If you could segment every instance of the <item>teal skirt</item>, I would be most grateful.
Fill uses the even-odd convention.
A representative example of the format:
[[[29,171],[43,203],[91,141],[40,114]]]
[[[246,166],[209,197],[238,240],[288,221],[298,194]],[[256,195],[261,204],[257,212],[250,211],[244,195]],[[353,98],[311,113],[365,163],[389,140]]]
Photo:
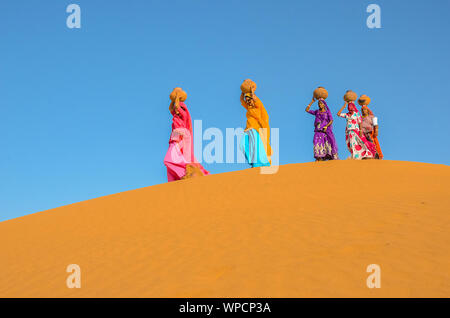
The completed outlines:
[[[270,163],[267,157],[266,150],[263,143],[257,130],[253,129],[249,129],[251,130],[246,131],[242,137],[240,143],[240,149],[245,153],[245,157],[249,164],[253,167],[270,166]]]

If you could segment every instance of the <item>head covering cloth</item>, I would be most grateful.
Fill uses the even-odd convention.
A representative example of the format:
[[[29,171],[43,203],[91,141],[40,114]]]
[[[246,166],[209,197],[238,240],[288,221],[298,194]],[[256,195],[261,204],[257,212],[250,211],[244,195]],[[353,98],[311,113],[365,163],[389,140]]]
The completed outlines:
[[[373,113],[367,105],[363,105],[361,108],[361,110],[366,109],[368,110],[369,115],[375,116],[374,115]]]
[[[354,103],[355,102],[349,102],[348,105],[348,110],[350,114],[357,113],[358,113],[358,110]]]

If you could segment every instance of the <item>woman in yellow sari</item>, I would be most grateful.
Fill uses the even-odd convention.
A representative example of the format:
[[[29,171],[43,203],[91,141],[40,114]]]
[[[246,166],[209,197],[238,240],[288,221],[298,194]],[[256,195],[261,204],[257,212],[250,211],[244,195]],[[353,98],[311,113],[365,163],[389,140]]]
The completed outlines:
[[[241,87],[242,92],[240,98],[241,104],[247,111],[246,115],[247,119],[246,128],[245,130],[246,132],[254,128],[259,134],[264,146],[267,158],[271,164],[271,160],[272,150],[270,144],[270,132],[269,117],[267,112],[263,104],[258,97],[253,93],[256,88],[256,84],[250,80],[245,80]]]

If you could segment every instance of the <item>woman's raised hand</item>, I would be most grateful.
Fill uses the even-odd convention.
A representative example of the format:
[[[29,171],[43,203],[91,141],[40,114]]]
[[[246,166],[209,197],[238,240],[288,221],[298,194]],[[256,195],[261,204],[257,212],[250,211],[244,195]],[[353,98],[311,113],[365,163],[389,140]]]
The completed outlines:
[[[342,115],[341,114],[341,113],[347,105],[347,102],[345,102],[345,103],[338,112],[337,115],[338,116]]]

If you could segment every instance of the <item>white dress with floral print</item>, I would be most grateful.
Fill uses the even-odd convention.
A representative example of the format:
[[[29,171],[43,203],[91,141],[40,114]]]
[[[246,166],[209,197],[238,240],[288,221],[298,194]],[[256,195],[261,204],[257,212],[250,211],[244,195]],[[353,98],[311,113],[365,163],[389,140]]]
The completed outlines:
[[[366,158],[374,158],[374,154],[370,151],[368,147],[361,138],[359,130],[359,125],[362,121],[361,115],[357,112],[355,112],[350,115],[349,113],[344,114],[340,113],[340,117],[347,119],[346,132],[346,143],[349,150],[351,154],[352,159],[358,159],[358,160]]]

